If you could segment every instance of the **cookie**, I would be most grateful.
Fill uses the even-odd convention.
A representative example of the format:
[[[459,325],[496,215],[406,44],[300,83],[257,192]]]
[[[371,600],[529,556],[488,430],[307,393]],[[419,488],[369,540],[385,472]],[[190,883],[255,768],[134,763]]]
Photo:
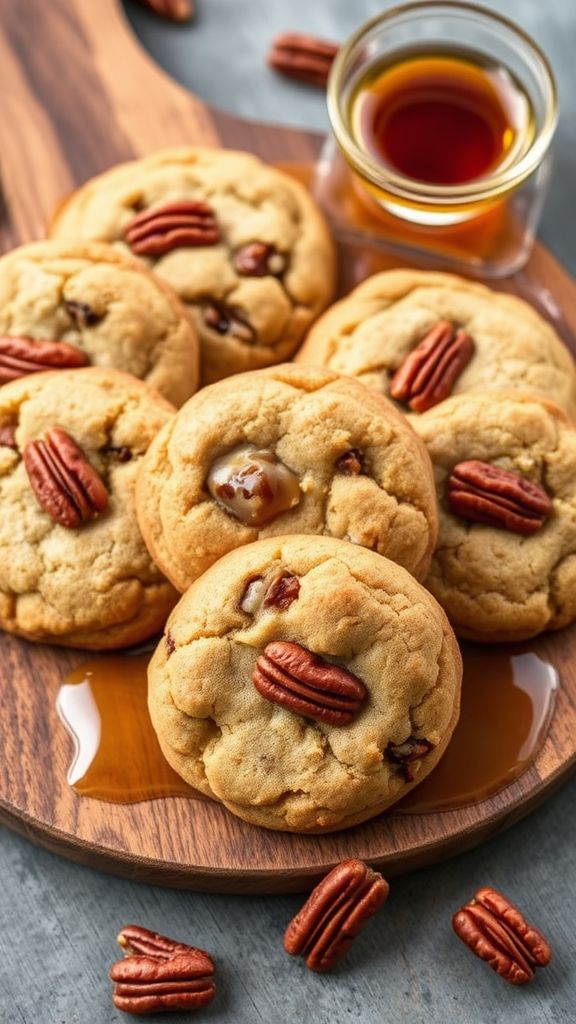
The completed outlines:
[[[175,593],[151,560],[138,529],[134,498],[136,475],[142,458],[155,433],[168,422],[175,410],[159,394],[134,377],[114,370],[90,368],[33,374],[0,388],[0,628],[31,640],[95,649],[117,648],[142,641],[162,628],[175,599]]]
[[[226,555],[208,570],[182,598],[172,614],[149,667],[149,709],[163,751],[170,764],[189,783],[250,823],[273,829],[301,832],[333,831],[362,822],[389,807],[429,774],[443,754],[458,718],[462,666],[458,646],[444,613],[429,593],[398,565],[368,550],[328,537],[292,536],[259,541]]]
[[[576,617],[576,429],[560,409],[541,399],[511,392],[504,394],[472,394],[453,397],[418,418],[415,426],[428,447],[434,466],[440,512],[439,543],[425,584],[443,606],[459,636],[486,642],[523,640],[546,630],[562,628]]]
[[[139,257],[174,288],[191,312],[201,340],[203,385],[236,373],[283,362],[291,357],[307,329],[330,300],[335,282],[335,262],[332,244],[323,219],[306,190],[293,179],[245,152],[185,148],[162,151],[136,162],[120,165],[82,186],[57,212],[50,228],[53,237],[94,239],[113,243]]]
[[[576,419],[576,370],[571,355],[550,326],[530,305],[515,296],[494,292],[482,285],[452,275],[412,270],[394,270],[372,276],[326,312],[310,332],[296,359],[355,377],[374,390],[398,401],[404,412],[420,413],[453,394],[481,391],[517,389],[551,399]]]
[[[0,260],[0,384],[34,372],[93,365],[128,372],[144,380],[176,405],[181,405],[198,388],[199,348],[195,329],[183,306],[170,288],[143,268],[140,262],[122,255],[110,246],[92,243],[48,241],[30,244],[13,250]]]
[[[371,548],[401,564],[419,578],[427,572],[437,533],[437,515],[431,467],[424,447],[406,420],[382,397],[373,394],[356,381],[325,370],[286,365],[245,374],[207,387],[193,397],[155,439],[144,461],[136,492],[140,527],[153,558],[181,592],[224,553],[260,538],[290,533],[328,534]]]

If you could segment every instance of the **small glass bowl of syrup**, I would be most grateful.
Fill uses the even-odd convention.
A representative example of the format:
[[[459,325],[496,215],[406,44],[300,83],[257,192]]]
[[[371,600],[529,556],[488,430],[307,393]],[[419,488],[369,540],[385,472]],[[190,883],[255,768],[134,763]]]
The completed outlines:
[[[557,122],[556,84],[548,61],[534,41],[507,19],[474,4],[449,2],[415,2],[383,13],[362,26],[338,52],[328,84],[328,109],[336,142],[357,183],[386,216],[423,229],[457,226],[498,209],[511,196],[523,191],[519,207],[521,224],[516,223],[513,245],[508,236],[501,252],[492,251],[479,254],[487,266],[493,265],[495,272],[508,272],[526,258],[541,205],[546,177],[545,160]],[[512,226],[503,222],[490,233],[491,245],[499,244]],[[466,245],[474,249],[473,239],[467,239]]]

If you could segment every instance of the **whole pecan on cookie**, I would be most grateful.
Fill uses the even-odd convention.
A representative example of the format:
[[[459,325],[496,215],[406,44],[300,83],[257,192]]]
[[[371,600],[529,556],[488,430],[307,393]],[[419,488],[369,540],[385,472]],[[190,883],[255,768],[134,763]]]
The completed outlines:
[[[457,330],[451,322],[444,320],[436,324],[407,356],[393,376],[390,383],[390,394],[394,399],[407,403],[411,409],[417,412],[423,412],[447,398],[451,393],[456,381],[474,354],[474,341],[464,330]]]
[[[261,277],[269,275],[278,276],[282,274],[286,266],[286,257],[278,251],[274,245],[256,241],[242,247],[235,252],[233,258],[233,266],[237,273],[242,276]]]
[[[159,257],[176,248],[183,247],[209,246],[219,242],[220,232],[214,212],[209,204],[202,200],[183,200],[141,211],[131,220],[124,230],[124,237],[134,254],[140,256]]]
[[[360,860],[348,860],[338,865],[318,884],[285,932],[284,946],[288,954],[305,957],[307,966],[315,972],[327,971],[346,954],[353,941],[368,919],[380,909],[388,897],[389,886],[380,873],[374,871]]]
[[[413,762],[421,760],[424,757],[435,747],[428,739],[411,736],[400,744],[394,744],[391,740],[387,745],[385,753],[387,760],[392,763],[399,765],[403,776],[406,782],[412,782],[414,778],[413,767]]]
[[[26,337],[12,336],[0,336],[0,385],[36,372],[83,367],[89,362],[84,352],[72,345],[61,341],[37,340]]]
[[[256,339],[256,331],[241,310],[227,305],[223,302],[211,301],[205,304],[203,308],[203,319],[207,327],[220,335],[227,335],[247,344],[252,344]]]
[[[57,426],[47,431],[43,440],[32,441],[26,445],[23,455],[24,464],[33,490],[39,505],[56,522],[68,528],[77,528],[104,509],[108,502],[108,492],[100,477],[87,460],[82,450],[66,432]]]
[[[110,978],[114,982],[113,1001],[117,1009],[133,1014],[145,1014],[167,1011],[196,1009],[209,1003],[215,995],[214,965],[210,956],[204,951],[173,940],[136,925],[129,925],[122,929],[117,938],[125,953],[125,959],[115,962],[110,971]]]
[[[361,680],[347,670],[326,661],[297,643],[285,641],[275,641],[268,644],[257,660],[253,675],[254,686],[264,698],[300,715],[318,720],[326,724],[339,727],[348,725],[357,714],[366,695],[366,688]]]
[[[148,8],[159,16],[175,22],[183,22],[188,20],[195,14],[195,5],[194,0],[139,0],[140,4]]]
[[[283,33],[274,38],[268,54],[268,64],[275,70],[291,78],[320,87],[326,86],[332,64],[339,48],[337,44],[306,35],[294,33]]]
[[[471,460],[458,463],[453,469],[448,481],[447,498],[450,509],[463,519],[505,529],[524,535],[535,533],[543,524],[552,511],[552,502],[542,487],[516,472],[507,470],[479,460]]]
[[[527,923],[520,911],[503,895],[489,886],[478,890],[472,900],[454,915],[452,921],[454,931],[475,955],[487,962],[493,970],[511,984],[520,985],[532,980],[536,968],[546,966],[551,960],[551,950],[545,938],[536,928]]]

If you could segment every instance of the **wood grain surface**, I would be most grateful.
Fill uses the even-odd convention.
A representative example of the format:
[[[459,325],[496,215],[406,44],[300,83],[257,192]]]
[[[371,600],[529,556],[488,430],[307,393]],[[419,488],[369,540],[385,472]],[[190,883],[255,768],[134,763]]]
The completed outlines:
[[[562,685],[548,738],[531,770],[490,800],[457,811],[417,816],[388,815],[353,830],[327,837],[302,837],[270,833],[245,825],[214,804],[172,798],[128,806],[107,804],[77,796],[65,782],[71,744],[56,716],[55,695],[66,671],[86,658],[84,653],[33,646],[4,635],[0,642],[0,721],[4,738],[0,771],[0,820],[46,847],[102,869],[169,885],[237,892],[290,891],[306,887],[336,861],[354,855],[385,866],[388,874],[410,869],[466,849],[516,820],[549,794],[571,770],[576,759],[576,629],[542,639],[535,647],[560,670]],[[127,32],[115,0],[28,0],[28,4],[13,3],[3,17],[4,34],[0,39],[0,84],[5,98],[0,125],[0,171],[3,194],[1,241],[4,248],[43,234],[44,225],[56,203],[82,181],[110,165],[168,145],[191,144],[241,146],[275,162],[310,162],[318,148],[318,139],[304,133],[249,124],[210,110],[187,94],[156,69]],[[576,286],[544,249],[537,248],[528,268],[505,286],[534,299],[557,323],[567,339],[576,331]],[[340,249],[347,287],[366,264],[359,244]],[[28,23],[32,16],[42,47],[28,47]],[[385,256],[377,255],[370,269],[390,264]],[[66,66],[66,74],[54,74],[55,68]]]

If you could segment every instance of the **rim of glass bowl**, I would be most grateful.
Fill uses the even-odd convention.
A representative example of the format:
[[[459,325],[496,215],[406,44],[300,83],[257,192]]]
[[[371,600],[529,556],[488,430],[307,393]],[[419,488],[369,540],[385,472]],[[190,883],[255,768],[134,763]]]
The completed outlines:
[[[467,200],[481,200],[494,197],[513,188],[527,178],[541,163],[551,143],[558,120],[557,86],[550,63],[538,44],[522,29],[507,18],[483,6],[458,0],[418,0],[413,2],[396,6],[364,23],[340,48],[333,64],[328,81],[328,112],[334,134],[341,149],[346,153],[356,170],[376,187],[387,190],[392,195],[411,201],[419,200],[432,204],[451,205]],[[453,11],[477,16],[504,27],[512,33],[523,52],[528,51],[537,64],[544,80],[546,111],[543,124],[529,147],[517,162],[490,176],[459,185],[435,185],[409,178],[379,164],[357,145],[349,131],[341,110],[340,98],[341,94],[340,85],[349,58],[358,45],[377,26],[411,13],[428,10],[432,14],[434,10],[444,9],[447,14]]]

